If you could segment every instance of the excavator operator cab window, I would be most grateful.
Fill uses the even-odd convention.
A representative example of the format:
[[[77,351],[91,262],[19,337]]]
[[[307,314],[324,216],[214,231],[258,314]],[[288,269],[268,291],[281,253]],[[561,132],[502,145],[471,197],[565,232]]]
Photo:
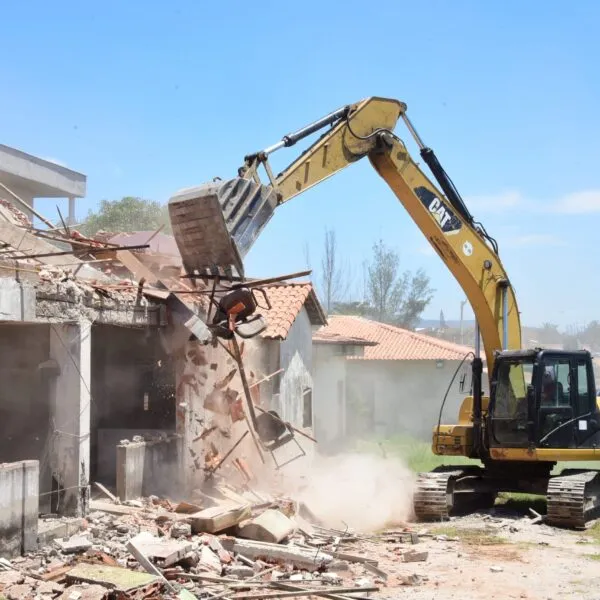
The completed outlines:
[[[542,377],[541,398],[541,406],[570,406],[570,364],[567,359],[566,361],[558,361],[545,365]]]
[[[597,429],[597,412],[593,389],[593,372],[591,362],[580,356],[567,354],[559,357],[545,356],[542,360],[542,370],[539,387],[537,418],[537,442],[540,447],[559,448],[585,447],[593,442],[591,437]]]
[[[520,447],[527,446],[529,442],[527,427],[528,410],[527,399],[527,386],[531,379],[531,374],[533,366],[533,359],[517,359],[513,360],[501,359],[498,363],[495,374],[494,389],[494,399],[490,417],[491,431],[490,442],[492,446],[501,447]]]

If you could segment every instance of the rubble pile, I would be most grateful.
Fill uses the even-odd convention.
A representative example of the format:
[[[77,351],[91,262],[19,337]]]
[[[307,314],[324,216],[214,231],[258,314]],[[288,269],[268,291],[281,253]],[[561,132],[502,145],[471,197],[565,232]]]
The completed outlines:
[[[216,484],[208,491],[195,491],[189,501],[174,502],[157,497],[121,502],[100,486],[103,498],[90,501],[90,514],[80,521],[80,529],[69,536],[52,540],[37,551],[11,561],[0,560],[0,598],[7,600],[116,600],[188,599],[195,598],[241,600],[310,596],[333,598],[362,598],[386,585],[389,576],[365,550],[365,543],[393,543],[402,550],[403,562],[427,560],[427,553],[413,551],[419,535],[405,526],[402,530],[369,536],[325,528],[305,505],[286,498],[235,488],[226,484]],[[416,584],[414,574],[406,574],[404,584]]]

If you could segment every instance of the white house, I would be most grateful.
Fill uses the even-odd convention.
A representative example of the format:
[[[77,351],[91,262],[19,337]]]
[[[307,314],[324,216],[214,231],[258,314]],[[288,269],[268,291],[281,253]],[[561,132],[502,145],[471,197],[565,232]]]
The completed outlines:
[[[471,348],[356,316],[330,316],[327,325],[319,329],[313,336],[314,424],[316,436],[324,448],[334,448],[352,438],[371,435],[386,436],[404,434],[429,440],[432,429],[438,420],[442,402],[454,374],[458,370],[456,377],[448,393],[442,416],[442,423],[456,420],[463,397],[469,393]],[[460,391],[460,381],[464,381],[464,391]]]

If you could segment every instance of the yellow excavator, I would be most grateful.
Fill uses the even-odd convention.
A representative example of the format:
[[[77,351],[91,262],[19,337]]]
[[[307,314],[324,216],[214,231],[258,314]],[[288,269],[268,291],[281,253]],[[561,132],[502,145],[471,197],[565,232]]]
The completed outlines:
[[[514,290],[501,262],[497,243],[480,223],[476,221],[430,147],[425,146],[408,117],[406,104],[394,99],[372,97],[340,109],[288,136],[270,147],[246,156],[236,178],[225,181],[218,180],[178,193],[168,201],[173,230],[187,271],[199,277],[236,277],[243,281],[243,258],[277,207],[366,156],[378,174],[383,178],[461,286],[475,314],[478,329],[471,364],[471,392],[461,405],[457,425],[437,425],[433,432],[432,450],[437,455],[477,459],[467,466],[449,466],[418,474],[413,508],[419,520],[442,520],[458,512],[493,504],[499,492],[520,492],[547,495],[547,522],[552,525],[579,528],[596,515],[599,506],[600,476],[598,470],[570,469],[555,473],[557,463],[568,461],[596,461],[600,459],[600,413],[597,403],[592,359],[589,352],[536,349],[522,349],[520,319]],[[270,155],[324,129],[322,135],[277,176],[269,164]],[[418,146],[420,154],[441,190],[423,172],[393,129],[401,118]],[[489,395],[482,394],[483,360],[487,363]],[[480,351],[480,338],[485,352]]]

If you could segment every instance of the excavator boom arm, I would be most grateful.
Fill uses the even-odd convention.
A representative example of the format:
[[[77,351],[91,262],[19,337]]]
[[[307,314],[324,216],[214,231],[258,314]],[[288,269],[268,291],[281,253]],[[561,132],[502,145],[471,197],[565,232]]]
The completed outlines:
[[[474,311],[483,341],[489,373],[493,372],[494,352],[504,349],[521,349],[520,319],[514,292],[498,255],[496,243],[473,218],[432,151],[423,144],[406,114],[406,105],[398,100],[372,97],[355,104],[343,107],[264,150],[247,156],[237,178],[223,183],[213,183],[191,190],[184,190],[170,200],[170,213],[175,235],[187,270],[199,270],[227,262],[242,270],[241,260],[278,206],[365,157],[389,186],[463,289]],[[287,147],[327,126],[332,127],[275,177],[270,167],[269,155],[282,148]],[[409,154],[404,144],[393,131],[399,119],[403,120],[419,145],[422,157],[431,170],[444,193],[425,175]],[[219,226],[236,241],[232,248],[215,252],[216,232]],[[218,225],[216,210],[208,203],[203,204],[195,218],[189,211],[190,200],[212,200],[224,222]],[[259,167],[264,167],[268,181],[260,180]]]
[[[406,115],[406,105],[396,100],[374,97],[337,111],[338,121],[299,157],[274,178],[268,166],[268,154],[258,153],[251,156],[239,173],[244,177],[256,177],[258,166],[265,165],[280,204],[286,202],[341,170],[366,156],[374,168],[389,186],[463,289],[474,311],[483,341],[489,373],[492,372],[495,350],[521,348],[521,333],[519,313],[514,292],[498,255],[495,243],[474,220],[431,150],[424,146]],[[442,193],[413,160],[402,141],[392,132],[399,118],[403,119],[421,147],[421,155],[446,190],[446,194]],[[298,137],[286,136],[282,142],[269,150],[291,145],[286,139],[296,142]],[[314,131],[310,126],[304,130]]]

